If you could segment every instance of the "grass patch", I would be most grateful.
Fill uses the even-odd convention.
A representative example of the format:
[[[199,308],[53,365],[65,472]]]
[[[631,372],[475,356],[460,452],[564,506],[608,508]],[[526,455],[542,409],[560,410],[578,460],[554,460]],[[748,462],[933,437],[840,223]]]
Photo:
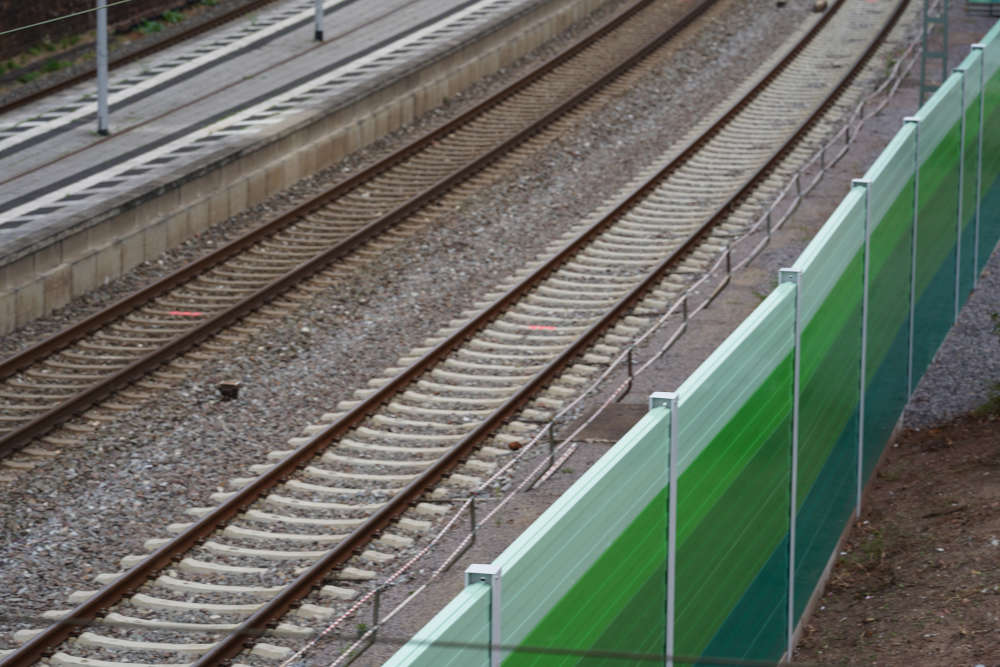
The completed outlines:
[[[163,25],[161,22],[153,20],[145,20],[140,24],[138,29],[140,33],[145,34],[157,33],[163,30]]]
[[[184,20],[184,16],[181,12],[172,10],[167,10],[162,15],[163,20],[168,23],[175,24],[180,22]]]
[[[50,60],[45,63],[42,67],[42,71],[49,73],[58,71],[70,65],[69,61],[59,60]]]

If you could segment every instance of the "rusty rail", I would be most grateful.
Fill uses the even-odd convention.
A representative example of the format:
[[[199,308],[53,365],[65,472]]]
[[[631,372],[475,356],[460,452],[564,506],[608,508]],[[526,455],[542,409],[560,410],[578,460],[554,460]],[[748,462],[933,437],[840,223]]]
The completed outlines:
[[[359,405],[196,523],[47,629],[0,662],[3,667],[32,664],[105,609],[142,584],[266,492],[283,481],[397,393],[406,384],[422,374],[551,273],[618,218],[660,180],[682,164],[780,72],[820,30],[845,0],[838,0],[802,41],[739,103],[640,190],[623,199],[608,216],[594,224],[586,233],[566,246],[529,277]],[[909,3],[902,0],[889,21],[852,70],[845,74],[826,102],[818,107],[785,145],[777,149],[763,169],[750,179],[672,254],[661,261],[636,288],[624,297],[606,315],[454,447],[316,563],[294,580],[287,588],[211,648],[195,664],[201,666],[221,664],[238,654],[249,639],[257,636],[320,583],[329,572],[349,559],[472,452],[476,446],[586,349],[703,239],[734,204],[746,197],[836,99],[878,47]]]
[[[523,130],[431,187],[420,195],[376,220],[330,249],[282,277],[227,311],[207,320],[102,381],[71,397],[55,408],[0,439],[0,457],[13,452],[52,429],[217,333],[335,261],[352,252],[514,148],[596,93],[604,86],[678,33],[718,0],[703,0],[670,29],[613,70]],[[557,57],[536,67],[524,77],[440,128],[433,130],[363,171],[334,186],[327,191],[138,292],[49,338],[0,364],[0,381],[61,350],[149,302],[246,250],[256,243],[285,229],[297,220],[373,178],[511,97],[583,50],[592,42],[604,36],[654,0],[641,0],[576,42]]]

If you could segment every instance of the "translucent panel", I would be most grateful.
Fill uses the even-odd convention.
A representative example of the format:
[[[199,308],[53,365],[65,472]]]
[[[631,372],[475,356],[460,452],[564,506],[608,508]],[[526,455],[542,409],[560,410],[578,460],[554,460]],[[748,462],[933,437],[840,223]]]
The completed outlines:
[[[916,131],[912,124],[906,124],[897,133],[866,173],[865,179],[872,182],[872,199],[869,203],[872,229],[878,226],[904,190],[912,184],[915,169]]]
[[[666,408],[657,408],[648,414],[494,561],[503,570],[502,633],[503,644],[580,651],[596,650],[622,653],[663,654],[665,639],[665,599],[667,440],[668,417]],[[504,665],[557,664],[563,656],[526,651],[515,651],[505,659]]]
[[[931,98],[914,114],[919,120],[919,157],[921,166],[929,159],[933,152],[939,149],[942,143],[960,120],[962,99],[961,82],[962,76],[953,72],[935,92]]]
[[[850,263],[854,260],[864,243],[865,205],[865,187],[855,185],[795,262],[793,268],[802,271],[801,319],[803,327],[811,321]]]
[[[1000,70],[1000,21],[991,28],[983,38],[981,43],[984,45],[984,60],[985,74],[986,78],[990,78]]]
[[[683,473],[701,452],[731,420],[742,405],[771,374],[776,365],[785,357],[788,332],[793,328],[794,313],[781,306],[792,288],[788,285],[777,288],[677,389],[679,404],[679,474]]]
[[[982,52],[978,50],[971,50],[969,54],[956,69],[965,73],[965,92],[964,105],[966,109],[973,105],[979,105],[978,95],[981,89]]]
[[[1000,239],[1000,71],[996,71],[986,82],[984,90],[983,128],[982,147],[982,170],[980,218],[979,267],[985,266],[987,260]],[[986,49],[987,54],[992,52],[994,58],[1000,59],[1000,38],[993,40],[991,48]]]
[[[982,60],[980,52],[974,51],[962,62],[961,69],[964,74],[964,138],[962,146],[961,238],[959,262],[959,291],[960,307],[965,303],[972,290],[977,271],[976,252],[976,225],[978,214],[978,165],[979,161],[980,87]]]
[[[913,375],[914,383],[923,373],[954,321],[955,309],[959,187],[961,144],[962,139],[960,117],[953,115],[951,107],[959,109],[961,100],[953,104],[950,92],[920,126],[920,153],[928,156],[920,168],[918,185],[919,199],[916,262],[916,297],[913,350]],[[925,125],[936,128],[937,145],[928,146],[925,139]],[[939,114],[951,120],[948,127],[938,118]]]
[[[469,586],[458,595],[385,663],[385,667],[398,667],[405,665],[412,667],[473,667],[478,666],[489,667],[490,606],[491,594],[489,586],[480,582]]]
[[[867,325],[866,378],[864,446],[864,479],[868,478],[896,421],[908,398],[907,372],[909,357],[909,316],[912,232],[914,211],[914,184],[911,178],[893,199],[889,201],[884,189],[877,187],[877,182],[870,188],[871,208],[886,211],[881,218],[870,221],[869,302]]]
[[[680,431],[701,437],[696,430],[684,429],[686,419],[704,420],[707,414],[730,415],[678,479],[678,501],[675,650],[678,655],[711,658],[776,660],[784,649],[788,585],[787,537],[789,526],[789,465],[791,449],[792,359],[795,287],[783,283],[756,309],[752,328],[741,327],[734,333],[725,358],[712,366],[712,377],[702,377],[702,385],[718,389],[700,405],[700,413],[680,411]],[[746,367],[765,369],[763,378],[744,374]],[[738,390],[743,381],[753,382],[750,394]]]

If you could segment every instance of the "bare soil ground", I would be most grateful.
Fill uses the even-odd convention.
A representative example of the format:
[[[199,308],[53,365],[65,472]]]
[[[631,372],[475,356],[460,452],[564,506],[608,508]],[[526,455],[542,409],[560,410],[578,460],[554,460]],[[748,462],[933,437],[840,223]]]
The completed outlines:
[[[905,432],[889,448],[869,489],[864,510],[851,529],[814,616],[808,621],[794,661],[804,663],[864,665],[1000,665],[1000,412],[984,416],[971,415],[939,427]]]

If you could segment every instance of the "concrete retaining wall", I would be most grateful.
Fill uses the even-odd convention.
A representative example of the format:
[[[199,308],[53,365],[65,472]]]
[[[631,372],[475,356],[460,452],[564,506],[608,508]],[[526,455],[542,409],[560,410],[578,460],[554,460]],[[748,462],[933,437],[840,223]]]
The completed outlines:
[[[176,246],[209,227],[236,214],[406,124],[485,77],[505,67],[600,7],[606,0],[546,0],[504,22],[487,35],[459,44],[433,61],[415,67],[377,90],[366,91],[334,108],[306,112],[235,154],[214,155],[186,168],[167,182],[152,183],[104,205],[73,225],[35,241],[0,262],[0,334],[8,332],[69,303],[73,299]]]

